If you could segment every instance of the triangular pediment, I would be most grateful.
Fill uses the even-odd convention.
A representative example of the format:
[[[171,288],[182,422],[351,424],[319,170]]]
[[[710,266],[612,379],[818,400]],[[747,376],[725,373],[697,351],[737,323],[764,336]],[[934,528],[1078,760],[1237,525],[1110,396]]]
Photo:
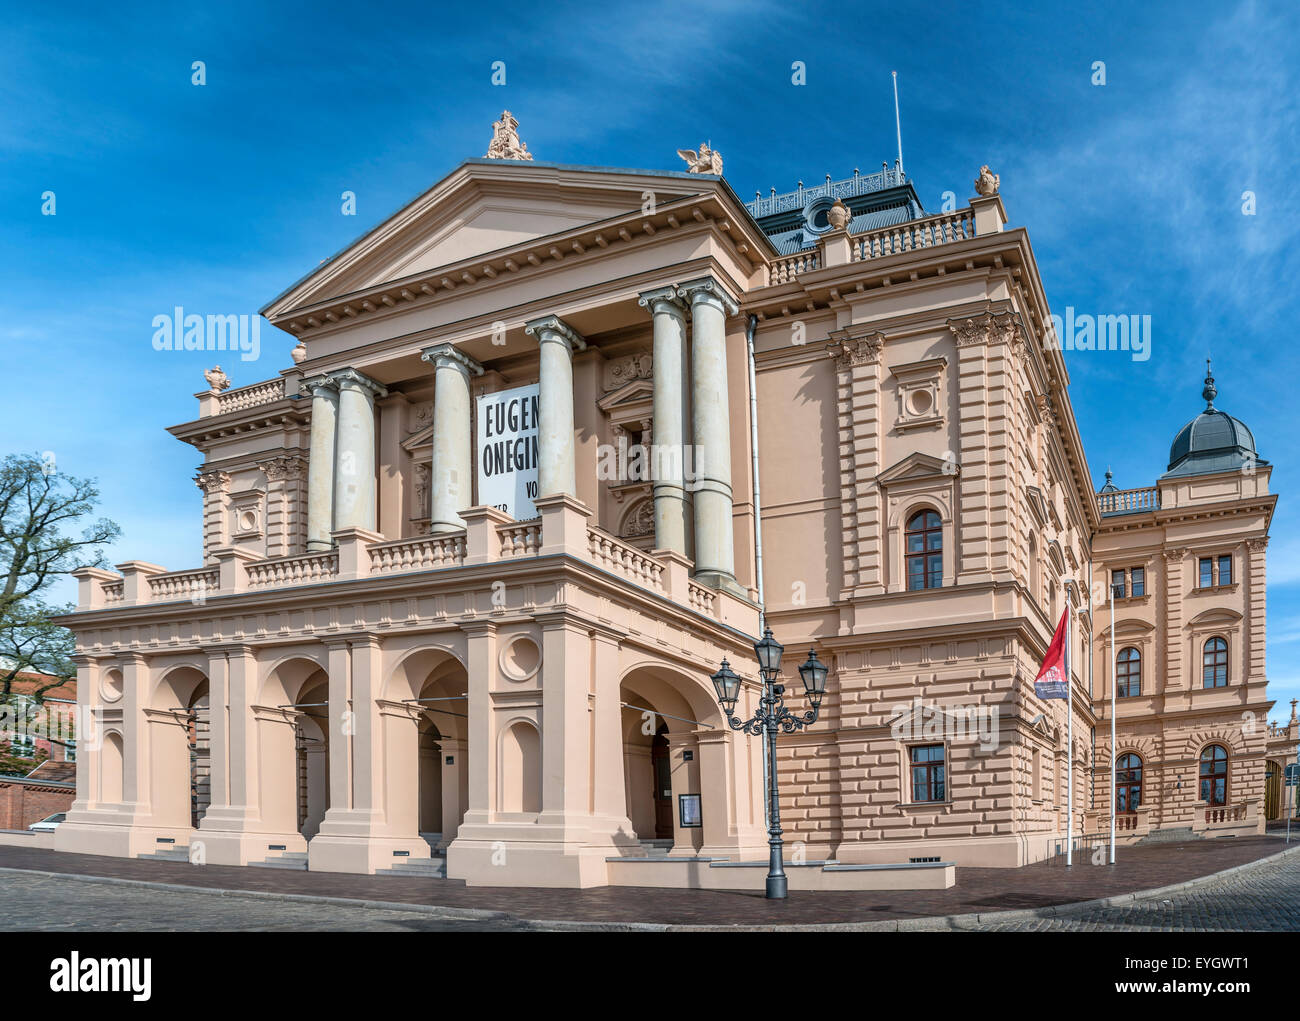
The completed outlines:
[[[609,413],[630,406],[639,406],[653,399],[653,382],[648,379],[638,379],[630,382],[617,389],[606,394],[597,400],[597,405],[602,411]]]
[[[878,475],[876,481],[883,486],[902,481],[919,480],[931,480],[937,478],[950,478],[958,474],[957,466],[934,456],[919,452],[914,452]]]
[[[603,170],[516,161],[469,160],[412,202],[330,258],[262,309],[272,321],[294,310],[425,273],[472,258],[639,211],[649,191],[658,205],[700,192],[698,187],[678,174]]]

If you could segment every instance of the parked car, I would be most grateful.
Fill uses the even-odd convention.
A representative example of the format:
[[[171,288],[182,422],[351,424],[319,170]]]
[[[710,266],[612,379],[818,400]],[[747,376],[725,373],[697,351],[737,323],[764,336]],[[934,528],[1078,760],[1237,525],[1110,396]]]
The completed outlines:
[[[29,831],[44,832],[52,832],[66,819],[66,813],[56,813],[28,826]]]

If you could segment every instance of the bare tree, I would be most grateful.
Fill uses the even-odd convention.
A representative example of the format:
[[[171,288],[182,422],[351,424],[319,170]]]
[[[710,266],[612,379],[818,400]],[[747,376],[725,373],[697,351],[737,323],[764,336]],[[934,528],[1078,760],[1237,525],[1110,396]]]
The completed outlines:
[[[32,455],[8,455],[0,463],[0,663],[0,701],[8,701],[14,677],[21,672],[42,672],[65,678],[75,674],[70,658],[73,649],[71,635],[49,619],[56,614],[69,611],[70,607],[49,607],[41,596],[57,581],[83,566],[104,566],[104,548],[120,535],[120,528],[107,518],[90,519],[100,497],[95,481],[58,473],[52,460]]]

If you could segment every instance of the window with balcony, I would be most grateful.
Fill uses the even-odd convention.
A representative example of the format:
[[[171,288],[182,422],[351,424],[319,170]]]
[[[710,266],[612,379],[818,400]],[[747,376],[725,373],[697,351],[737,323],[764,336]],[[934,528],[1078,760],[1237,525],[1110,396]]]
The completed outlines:
[[[1141,694],[1141,653],[1137,648],[1129,647],[1121,650],[1117,658],[1116,674],[1118,684],[1117,697],[1135,697]]]
[[[946,799],[945,782],[945,747],[941,744],[936,745],[914,746],[909,749],[911,776],[911,799],[912,803],[941,802]]]
[[[905,537],[907,586],[909,590],[917,590],[942,587],[943,570],[942,543],[942,528],[940,516],[934,510],[924,510],[912,516],[907,523]]]
[[[1203,750],[1200,757],[1200,800],[1211,806],[1223,806],[1227,804],[1228,786],[1228,752],[1220,745],[1210,745]]]
[[[1213,637],[1206,641],[1203,651],[1203,688],[1214,688],[1226,686],[1228,682],[1228,644],[1226,640],[1220,637]]]

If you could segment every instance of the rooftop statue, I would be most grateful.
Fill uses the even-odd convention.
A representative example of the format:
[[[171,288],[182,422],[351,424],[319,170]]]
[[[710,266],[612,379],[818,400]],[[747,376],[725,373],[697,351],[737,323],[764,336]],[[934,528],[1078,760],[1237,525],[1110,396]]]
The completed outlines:
[[[983,165],[980,169],[980,175],[975,181],[975,189],[978,195],[986,197],[998,194],[1000,183],[1000,175],[991,173],[988,165]]]
[[[526,144],[521,142],[517,132],[518,122],[508,110],[504,110],[500,120],[493,123],[493,137],[484,158],[516,160],[533,160],[533,155],[527,151]]]
[[[723,161],[720,154],[706,143],[701,143],[698,154],[693,150],[677,150],[677,154],[688,164],[688,173],[699,173],[712,174],[721,176],[723,172]]]

